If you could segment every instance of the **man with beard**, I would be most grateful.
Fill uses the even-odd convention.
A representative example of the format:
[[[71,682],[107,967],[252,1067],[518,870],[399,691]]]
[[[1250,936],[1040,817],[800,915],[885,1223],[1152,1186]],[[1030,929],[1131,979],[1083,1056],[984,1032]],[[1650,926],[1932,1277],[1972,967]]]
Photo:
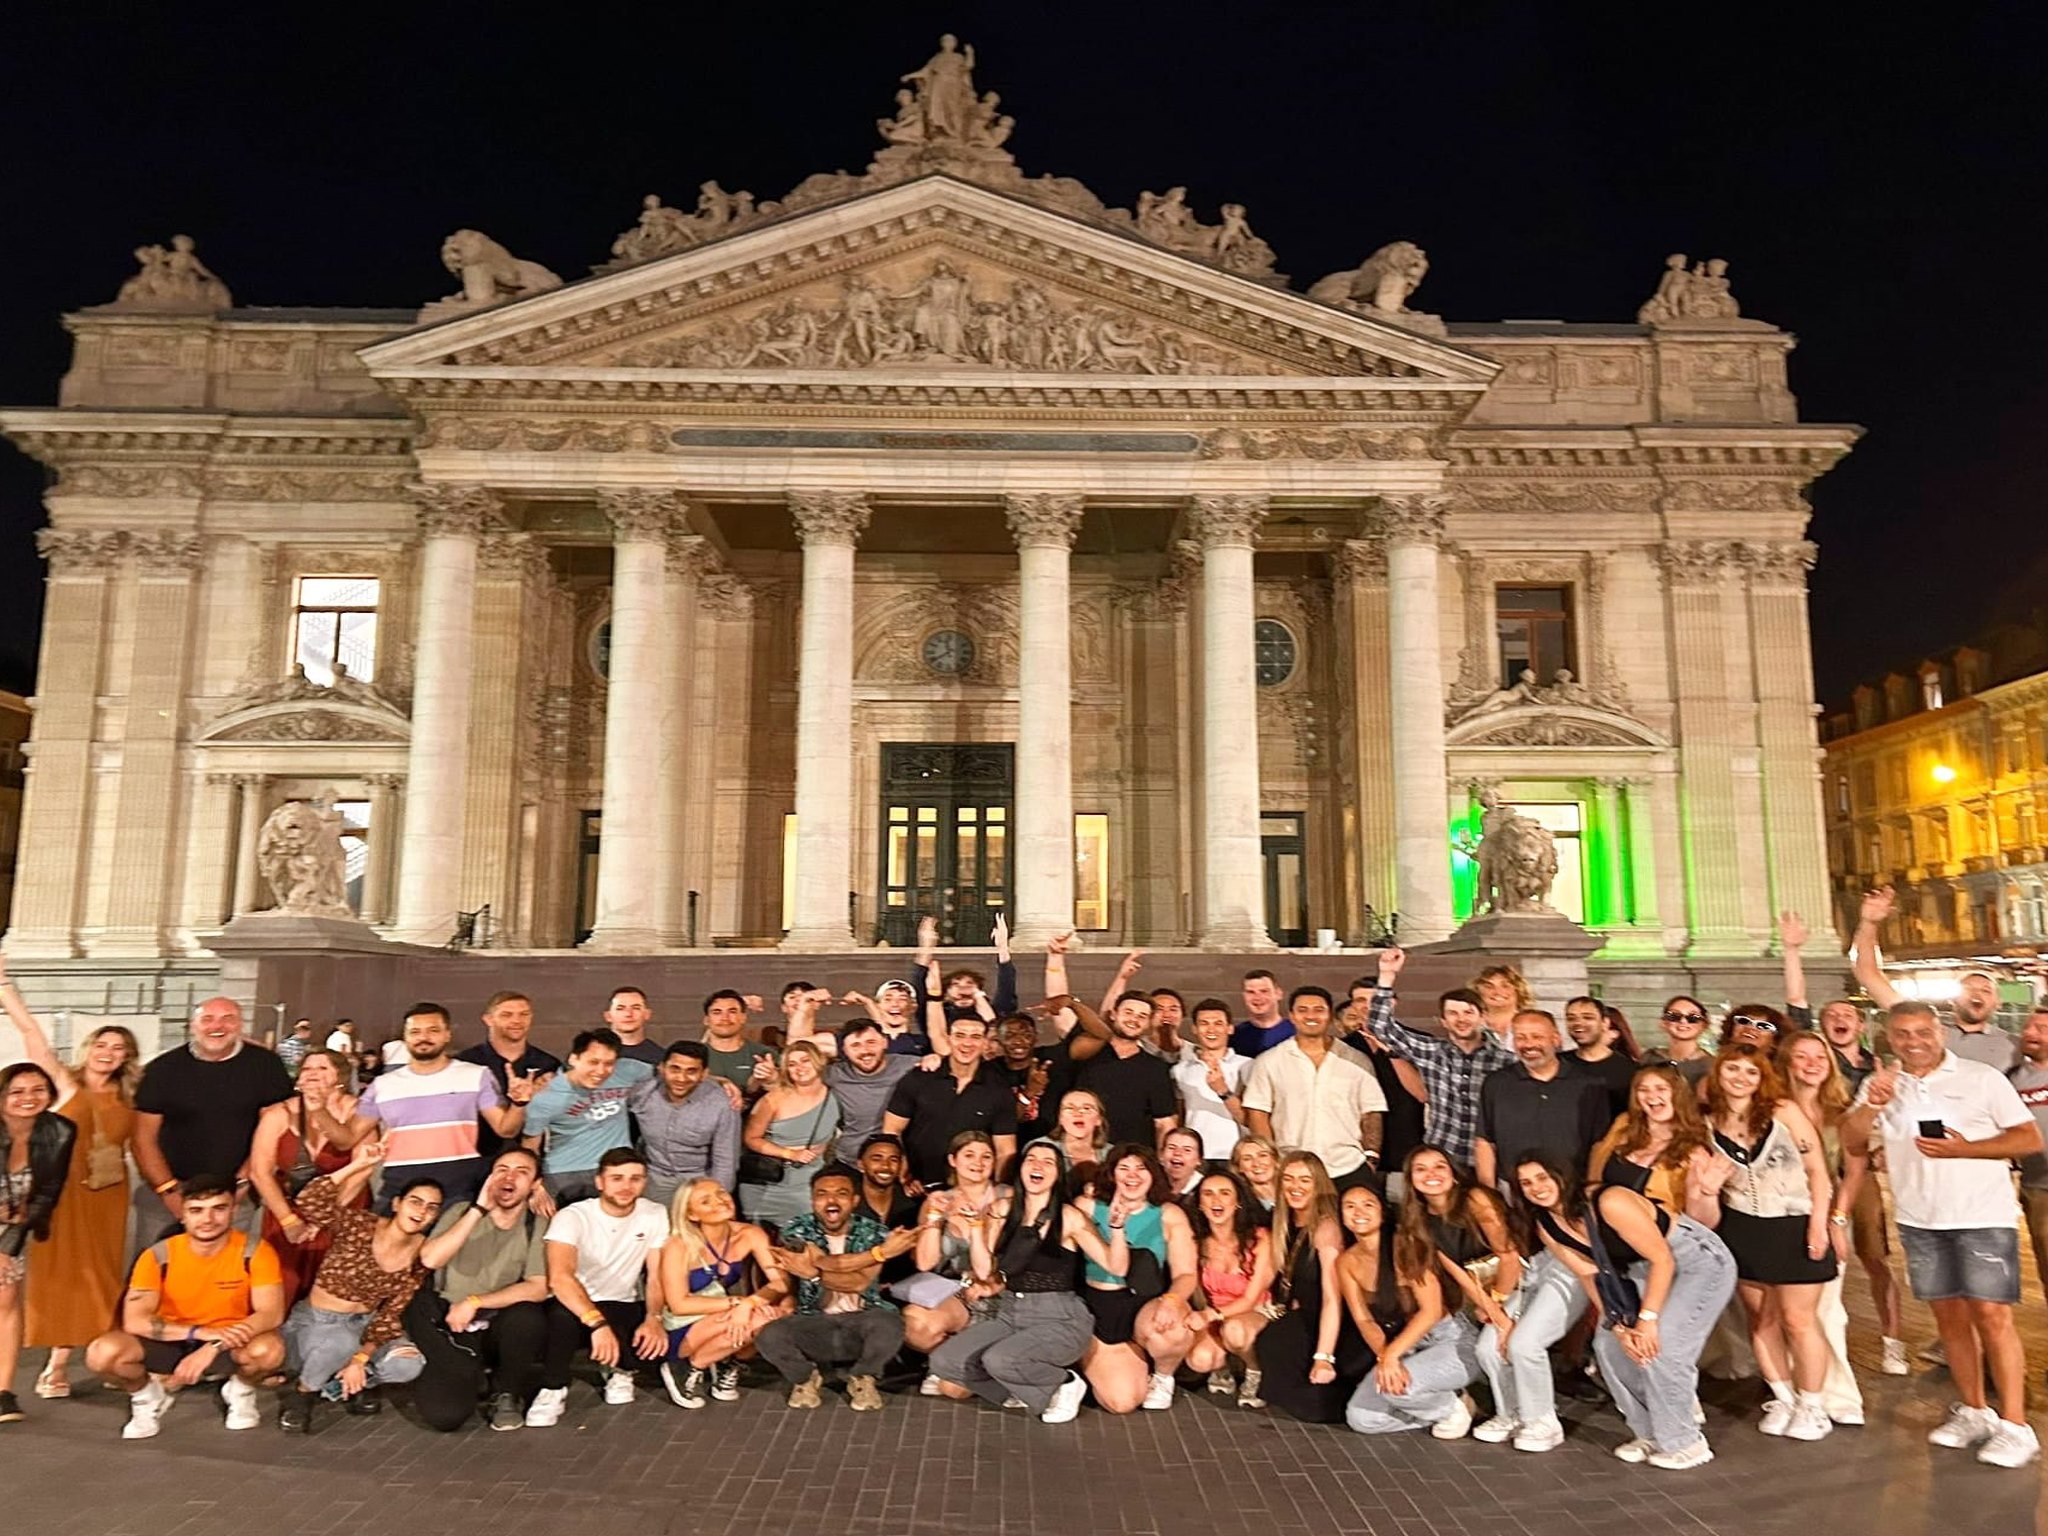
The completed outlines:
[[[1499,1190],[1502,1178],[1512,1172],[1505,1160],[1531,1152],[1548,1154],[1577,1172],[1585,1169],[1591,1149],[1612,1122],[1605,1084],[1573,1060],[1560,1056],[1562,1038],[1554,1017],[1545,1010],[1518,1010],[1510,1027],[1517,1062],[1487,1077],[1481,1088],[1475,1152],[1475,1176],[1482,1187]]]
[[[1321,987],[1300,986],[1289,995],[1286,1010],[1294,1032],[1258,1057],[1247,1075],[1242,1097],[1250,1131],[1279,1146],[1315,1153],[1340,1191],[1376,1179],[1385,1099],[1373,1074],[1355,1053],[1334,1051],[1334,999]]]
[[[1052,1123],[1054,1107],[1049,1096],[1050,1062],[1058,1047],[1039,1047],[1037,1021],[1028,1014],[1020,1013],[1001,1018],[996,1027],[998,1050],[996,1064],[1016,1099],[1019,1146],[1046,1132]]]
[[[532,1003],[523,993],[500,991],[487,1000],[482,1015],[487,1040],[458,1054],[457,1060],[487,1067],[502,1096],[510,1103],[510,1084],[518,1079],[531,1080],[538,1091],[562,1066],[558,1058],[530,1043],[533,1015]],[[486,1124],[479,1137],[479,1152],[489,1159],[518,1139],[501,1137]]]
[[[298,1379],[286,1394],[278,1424],[287,1431],[310,1432],[314,1405],[322,1396],[346,1399],[351,1414],[375,1414],[382,1409],[373,1387],[414,1380],[425,1365],[423,1354],[404,1335],[405,1312],[425,1274],[418,1255],[443,1205],[443,1189],[433,1178],[406,1174],[394,1187],[393,1215],[379,1217],[352,1204],[384,1162],[385,1144],[373,1136],[356,1143],[350,1164],[338,1174],[315,1177],[294,1203],[300,1218],[330,1233],[331,1243],[310,1293],[286,1318],[282,1331],[289,1366]]]
[[[472,1420],[488,1388],[487,1422],[495,1432],[521,1428],[526,1404],[537,1389],[546,1335],[547,1276],[541,1223],[528,1204],[539,1175],[538,1157],[526,1148],[514,1146],[494,1159],[477,1202],[445,1208],[420,1253],[421,1262],[434,1276],[433,1284],[420,1286],[406,1312],[405,1331],[427,1361],[414,1383],[413,1402],[431,1428],[452,1432]]]
[[[1945,1034],[1945,1049],[1960,1059],[1979,1062],[2004,1074],[2018,1063],[2016,1041],[1994,1023],[1999,1004],[1995,980],[1985,972],[1975,971],[1963,975]],[[1875,1003],[1888,1009],[1904,999],[1882,973],[1877,930],[1892,914],[1895,896],[1890,886],[1864,895],[1853,942],[1853,969],[1855,977]]]
[[[669,1046],[654,1077],[632,1088],[627,1099],[648,1159],[648,1198],[665,1207],[676,1192],[699,1178],[711,1178],[730,1193],[735,1186],[741,1137],[739,1094],[725,1079],[708,1079],[708,1049],[699,1042],[678,1041]]]
[[[1414,1062],[1426,1088],[1424,1139],[1446,1151],[1458,1164],[1470,1167],[1477,1130],[1481,1085],[1490,1073],[1514,1063],[1516,1057],[1488,1030],[1478,994],[1462,987],[1440,995],[1437,1014],[1445,1035],[1440,1038],[1409,1027],[1395,1019],[1395,984],[1407,958],[1397,946],[1380,951],[1374,992],[1364,1028],[1394,1056]]]
[[[433,1180],[450,1200],[470,1200],[481,1183],[485,1164],[479,1153],[479,1118],[501,1137],[515,1138],[523,1131],[536,1082],[531,1078],[514,1078],[503,1095],[488,1068],[449,1055],[452,1032],[446,1007],[422,1001],[406,1013],[402,1036],[409,1058],[408,1065],[381,1074],[365,1089],[347,1126],[340,1125],[323,1109],[308,1109],[309,1120],[339,1147],[355,1147],[382,1127],[384,1177],[377,1204],[386,1211],[404,1186],[421,1179]]]
[[[1136,1142],[1156,1147],[1165,1133],[1177,1124],[1178,1103],[1168,1062],[1143,1048],[1152,1024],[1152,1002],[1143,992],[1125,992],[1106,1023],[1093,1009],[1071,997],[1048,999],[1043,1008],[1072,1010],[1079,1024],[1056,1046],[1051,1071],[1055,1101],[1073,1088],[1093,1092],[1104,1105],[1111,1142]]]
[[[885,1030],[870,1017],[848,1022],[839,1032],[837,1056],[825,1067],[825,1083],[838,1100],[840,1108],[839,1146],[857,1150],[881,1130],[884,1114],[895,1085],[918,1066],[916,1058],[891,1052]],[[801,1034],[792,1032],[792,1040],[811,1037],[808,1025]]]
[[[859,1211],[888,1229],[915,1228],[922,1202],[904,1192],[905,1151],[899,1138],[879,1132],[860,1143],[857,1169],[861,1176]],[[913,1251],[885,1262],[881,1278],[884,1286],[893,1285],[918,1271]]]

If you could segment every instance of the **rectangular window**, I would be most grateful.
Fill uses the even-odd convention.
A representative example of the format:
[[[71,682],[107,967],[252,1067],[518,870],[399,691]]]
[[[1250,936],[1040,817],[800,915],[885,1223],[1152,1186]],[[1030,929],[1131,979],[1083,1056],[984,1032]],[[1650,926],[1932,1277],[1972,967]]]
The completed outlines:
[[[1100,931],[1110,928],[1110,819],[1105,813],[1080,813],[1074,817],[1075,856],[1075,893],[1074,926],[1079,931]]]
[[[309,576],[297,578],[291,660],[303,666],[309,680],[324,687],[333,684],[340,665],[357,681],[373,681],[380,580],[369,576]]]
[[[1496,628],[1501,688],[1514,685],[1525,670],[1534,672],[1537,682],[1548,686],[1562,668],[1576,671],[1570,589],[1562,586],[1502,586],[1496,587]]]

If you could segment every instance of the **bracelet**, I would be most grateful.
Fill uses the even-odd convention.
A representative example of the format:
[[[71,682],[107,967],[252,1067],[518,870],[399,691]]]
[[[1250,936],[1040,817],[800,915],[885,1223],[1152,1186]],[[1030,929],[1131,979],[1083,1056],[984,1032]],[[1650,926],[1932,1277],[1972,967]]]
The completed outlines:
[[[1654,1322],[1659,1320],[1660,1314],[1657,1310],[1644,1309],[1638,1312],[1639,1321]]]
[[[1837,1211],[1830,1215],[1829,1219],[1831,1224],[1838,1226],[1850,1226],[1850,1218],[1844,1213]]]
[[[359,1351],[349,1357],[349,1365],[367,1366],[371,1357],[368,1354]]]
[[[161,1196],[176,1189],[179,1182],[175,1177],[153,1186],[152,1190],[156,1195]]]
[[[1336,1355],[1328,1353],[1317,1353],[1312,1355],[1312,1362],[1323,1363],[1334,1365],[1336,1361]]]
[[[464,1305],[469,1305],[473,1307],[479,1305],[481,1298],[479,1294],[472,1294],[463,1298]]]
[[[600,1310],[594,1310],[584,1316],[580,1320],[586,1328],[594,1330],[600,1327],[606,1326],[604,1315]]]

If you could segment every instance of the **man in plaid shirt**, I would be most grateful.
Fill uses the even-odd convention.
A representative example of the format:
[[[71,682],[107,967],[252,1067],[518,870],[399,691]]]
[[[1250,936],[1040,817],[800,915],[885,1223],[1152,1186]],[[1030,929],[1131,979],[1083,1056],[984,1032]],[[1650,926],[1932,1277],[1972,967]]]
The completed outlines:
[[[1513,1065],[1517,1058],[1488,1031],[1478,994],[1463,988],[1444,993],[1438,1001],[1439,1017],[1448,1038],[1441,1039],[1405,1026],[1394,1018],[1395,982],[1407,958],[1402,950],[1392,946],[1379,952],[1377,985],[1369,1009],[1365,1031],[1391,1055],[1413,1061],[1427,1089],[1425,1140],[1445,1150],[1460,1165],[1471,1167],[1477,1130],[1481,1084],[1491,1072]]]

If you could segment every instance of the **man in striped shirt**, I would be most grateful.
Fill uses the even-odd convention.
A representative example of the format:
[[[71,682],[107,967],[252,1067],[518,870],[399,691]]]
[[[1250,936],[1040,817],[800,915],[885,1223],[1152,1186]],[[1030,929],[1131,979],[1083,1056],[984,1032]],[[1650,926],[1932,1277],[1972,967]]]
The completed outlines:
[[[330,1121],[322,1127],[339,1146],[350,1147],[382,1126],[386,1152],[378,1205],[385,1210],[399,1191],[421,1177],[440,1182],[449,1203],[474,1199],[486,1168],[478,1148],[479,1117],[503,1138],[517,1138],[525,1126],[526,1106],[539,1085],[531,1079],[512,1079],[502,1094],[488,1067],[451,1057],[452,1030],[449,1013],[441,1004],[422,1002],[407,1012],[401,1037],[409,1061],[374,1078],[358,1101],[356,1114],[345,1128]]]

